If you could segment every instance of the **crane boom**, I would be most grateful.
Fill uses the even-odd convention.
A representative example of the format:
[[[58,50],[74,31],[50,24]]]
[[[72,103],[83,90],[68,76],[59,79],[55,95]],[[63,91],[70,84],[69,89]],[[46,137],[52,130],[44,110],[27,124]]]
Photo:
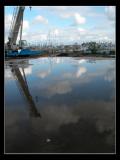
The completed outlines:
[[[11,26],[9,37],[8,37],[10,48],[13,49],[13,46],[17,44],[16,43],[19,31],[21,25],[23,20],[23,15],[25,8],[25,6],[19,6],[18,8],[17,6],[15,13],[13,15],[13,20]]]
[[[23,19],[23,15],[25,8],[25,6],[19,6],[15,7],[15,9],[13,13],[12,24],[11,22],[10,33],[8,38],[8,42],[5,45],[5,56],[8,57],[17,57],[30,56],[34,56],[39,55],[46,54],[46,50],[33,50],[28,47],[27,42],[26,40],[22,40],[22,33]],[[20,37],[19,43],[18,45],[16,44],[18,36],[19,31],[21,28]],[[30,9],[31,11],[31,6]]]

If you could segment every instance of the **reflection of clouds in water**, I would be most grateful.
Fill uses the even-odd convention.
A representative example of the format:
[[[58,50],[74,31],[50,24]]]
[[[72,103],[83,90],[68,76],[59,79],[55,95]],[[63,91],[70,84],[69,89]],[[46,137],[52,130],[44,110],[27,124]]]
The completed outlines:
[[[51,63],[53,65],[61,63],[65,62],[64,61],[63,57],[51,57],[53,58],[49,57],[43,57],[45,58],[40,58],[40,60],[38,61],[36,61],[35,60],[36,63],[37,62],[38,65],[39,63],[42,64],[47,64]],[[33,59],[32,63],[33,62],[34,62],[34,61]]]
[[[44,128],[48,130],[54,130],[58,129],[61,125],[72,123],[76,123],[78,120],[79,119],[94,119],[94,123],[100,133],[110,129],[113,129],[114,127],[114,115],[115,105],[111,102],[106,102],[98,101],[100,102],[94,101],[82,102],[78,101],[78,104],[77,101],[74,105],[74,106],[62,104],[58,105],[46,104],[47,105],[43,108],[41,108],[42,115],[43,119],[39,120],[40,119],[36,120],[34,118],[34,126],[38,127],[37,126],[36,122],[38,123],[42,120],[41,124],[42,123],[44,124]]]
[[[109,102],[97,101],[81,101],[76,99],[73,107],[73,99],[69,99],[70,103],[67,103],[66,100],[62,103],[58,104],[54,101],[52,104],[52,98],[45,102],[45,106],[40,107],[42,103],[38,102],[36,107],[39,109],[42,117],[41,119],[37,118],[30,118],[28,121],[28,116],[26,119],[26,114],[24,114],[18,110],[19,111],[9,110],[5,112],[7,112],[6,117],[6,126],[7,130],[6,131],[7,139],[10,139],[12,146],[15,142],[18,146],[21,142],[21,146],[23,146],[22,142],[25,141],[25,144],[32,139],[37,144],[37,140],[40,145],[40,137],[44,137],[44,135],[49,135],[50,132],[54,136],[55,134],[59,134],[59,128],[65,125],[69,128],[69,124],[75,125],[76,123],[76,128],[79,128],[82,124],[83,127],[81,131],[84,135],[84,126],[82,119],[89,121],[96,127],[97,132],[93,130],[93,137],[98,133],[98,135],[106,134],[106,143],[110,145],[114,144],[114,120],[115,122],[114,115],[115,110],[114,100]],[[88,72],[90,68],[81,67],[77,66],[75,70],[71,70],[71,72],[65,72],[58,77],[59,81],[54,81],[54,77],[50,79],[49,83],[41,82],[42,85],[38,87],[38,83],[35,83],[35,89],[46,97],[50,97],[57,94],[61,95],[62,94],[70,93],[75,84],[78,85],[82,83],[88,83],[96,77],[101,76],[104,80],[105,75],[109,76],[113,75],[110,67],[108,65],[103,71],[103,67],[96,72]],[[48,71],[41,71],[37,74],[42,78],[47,77]],[[27,73],[28,74],[32,73],[32,71],[28,70]],[[61,63],[58,58],[57,63]],[[91,126],[90,130],[94,129]],[[82,140],[82,136],[80,134],[81,138]],[[75,77],[81,78],[79,79]],[[69,79],[67,82],[67,78]],[[57,97],[59,100],[59,96]],[[74,130],[71,132],[75,132]],[[88,134],[89,136],[89,129]],[[68,138],[70,141],[69,137]]]
[[[114,65],[110,64],[110,65],[104,68],[100,67],[102,68],[97,69],[97,71],[95,72],[88,72],[86,75],[86,79],[88,77],[89,78],[93,78],[91,79],[98,77],[104,77],[102,78],[109,81],[113,81],[111,80],[115,79],[115,74],[114,76],[115,69]]]
[[[79,68],[76,73],[76,77],[79,78],[82,74],[86,72],[88,70],[84,67],[79,67]]]
[[[51,72],[50,70],[46,70],[42,71],[39,71],[37,74],[37,76],[43,79],[48,76]]]
[[[115,142],[115,135],[116,137],[115,133],[115,129],[111,129],[110,133],[106,138],[106,143],[110,145],[116,145],[114,144]]]
[[[75,106],[73,107],[62,105],[64,106],[52,106],[46,107],[44,111],[44,115],[47,116],[49,123],[46,124],[46,130],[55,130],[59,128],[60,126],[65,125],[72,123],[73,124],[77,123],[77,121],[81,121],[83,119],[91,121],[96,128],[98,132],[98,135],[100,132],[100,134],[108,132],[108,134],[106,137],[106,143],[109,144],[114,144],[115,134],[114,136],[115,128],[115,114],[114,116],[115,105],[112,103],[108,102],[104,102],[100,101],[101,102],[88,101],[90,102],[79,102],[79,104],[75,104]],[[111,141],[111,142],[109,141],[110,139]],[[92,131],[92,128],[91,129]]]
[[[98,106],[96,102],[96,106],[99,107],[101,106],[102,107],[97,110],[96,111],[97,115],[96,113],[96,126],[98,130],[100,133],[105,132],[110,130],[114,130],[115,128],[115,102],[114,100],[110,102],[100,102],[99,101]]]
[[[63,62],[63,59],[60,57],[55,57],[53,60],[54,63],[58,64]]]
[[[28,67],[23,69],[25,73],[25,75],[29,75],[32,74],[32,68],[33,67],[29,66]],[[23,72],[21,67],[20,70],[23,77]]]
[[[5,80],[14,80],[14,78],[10,70],[11,69],[6,69],[5,72]]]
[[[5,78],[8,79],[13,79],[14,81],[14,79],[13,75],[11,71],[12,67],[10,68],[5,70]],[[32,67],[30,66],[28,67],[23,69],[25,73],[25,75],[29,75],[32,74]],[[20,71],[23,77],[23,73],[22,68],[19,68]]]
[[[66,72],[62,74],[61,78],[65,79],[69,79],[70,77],[70,79],[74,78],[74,73],[70,72],[67,72],[66,74]]]
[[[11,138],[10,136],[12,135],[12,139],[12,143],[14,143],[14,136],[16,140],[16,134],[22,141],[24,138],[24,134],[27,134],[26,130],[29,130],[29,134],[33,134],[34,136],[30,138],[36,139],[36,136],[41,136],[48,135],[49,132],[54,135],[55,134],[59,134],[59,128],[65,125],[71,125],[69,124],[75,125],[79,125],[75,127],[79,128],[82,124],[83,120],[88,121],[93,124],[96,128],[96,132],[95,134],[103,134],[107,132],[106,141],[105,143],[110,144],[114,144],[114,123],[115,119],[114,114],[114,104],[109,102],[105,102],[99,101],[100,102],[95,101],[81,102],[79,100],[79,102],[74,105],[76,106],[68,106],[64,104],[60,105],[55,105],[49,104],[42,108],[40,110],[42,117],[43,118],[32,118],[31,121],[28,121],[23,113],[19,111],[8,111],[6,115],[7,115],[6,123],[7,131],[7,139]],[[94,134],[94,129],[93,132],[93,136],[95,136]],[[82,133],[85,130],[81,130]],[[25,130],[24,132],[21,130]],[[88,129],[88,133],[89,135],[89,131]],[[72,131],[70,132],[74,132],[76,131]],[[92,130],[92,128],[89,129]],[[26,127],[27,124],[27,129]],[[58,131],[58,132],[54,132],[57,131]]]
[[[71,70],[69,73],[68,71],[63,73],[60,77],[56,77],[56,78],[60,79],[64,79],[64,81],[67,77],[67,79],[71,79],[76,80],[75,78],[82,78],[80,82],[79,80],[79,83],[84,83],[82,82],[87,83],[89,82],[94,78],[95,78],[99,76],[104,77],[104,80],[108,80],[109,82],[113,80],[114,78],[114,74],[111,72],[114,72],[114,66],[115,68],[114,62],[110,63],[107,63],[105,67],[102,66],[98,68],[96,69],[98,70],[89,71],[89,66],[81,66],[77,67],[77,66],[85,63],[88,61],[85,59],[81,59],[77,58],[73,60],[73,59],[68,58],[58,57],[53,57],[55,58],[50,59],[52,58],[45,58],[41,59],[40,63],[41,62],[43,61],[44,63],[45,64],[49,62],[53,68],[54,66],[54,64],[60,64],[58,63],[63,64],[61,63],[68,64],[66,63],[73,64],[77,64],[75,68],[74,68],[76,71]],[[42,72],[41,70],[40,77],[42,78],[46,77],[48,75],[49,71],[44,71]],[[86,73],[86,72],[88,73],[83,75],[85,76],[84,77],[82,77],[80,76],[84,74],[82,73]],[[101,65],[102,65],[103,62],[101,60]],[[95,67],[96,66],[92,66],[90,67],[94,67],[93,69],[95,68]],[[82,80],[84,78],[83,82]],[[55,67],[54,69],[56,69]],[[55,75],[53,76],[55,77]],[[110,71],[111,70],[113,71]]]
[[[71,85],[69,81],[59,81],[56,83],[48,85],[50,86],[45,86],[47,87],[43,89],[46,91],[46,95],[49,97],[54,96],[56,94],[65,94],[72,91]]]
[[[109,82],[113,81],[115,78],[115,69],[113,64],[112,64],[107,67],[103,69],[104,68],[100,68],[96,70],[98,71],[91,72],[90,73],[89,68],[85,67],[81,67],[77,68],[76,66],[76,73],[74,70],[74,73],[72,72],[63,73],[63,78],[66,78],[73,79],[75,83],[88,83],[95,78],[99,77],[103,77],[103,80],[107,80]],[[76,81],[78,80],[75,78],[80,78],[80,81]],[[83,73],[87,73],[85,74],[83,76]]]
[[[115,80],[115,69],[112,67],[108,69],[104,77],[105,80],[110,82]]]
[[[110,82],[114,80],[114,76],[112,75],[106,75],[104,78],[105,80]]]
[[[24,118],[25,115],[26,117],[25,112],[21,112],[19,109],[18,111],[16,110],[17,111],[13,110],[11,111],[7,111],[5,114],[6,119],[5,117],[6,121],[6,124],[5,122],[6,127],[12,127],[12,125],[15,125],[16,127],[17,123],[21,120],[22,117],[24,120],[25,116]],[[18,106],[16,107],[20,107],[22,106]]]
[[[115,140],[115,115],[113,111],[113,114],[110,114],[102,116],[102,118],[100,117],[99,116],[96,122],[96,127],[98,131],[100,134],[104,133],[108,133],[107,137],[106,138],[106,143],[112,145],[114,144]]]
[[[108,117],[104,116],[103,115],[102,120],[99,116],[98,119],[96,122],[96,126],[99,132],[102,133],[106,131],[109,131],[116,128],[113,127],[115,127],[113,123],[113,119],[112,116],[110,120]]]
[[[79,62],[77,63],[81,64],[86,62],[86,60],[84,59],[82,59],[77,61]]]
[[[15,145],[22,148],[26,148],[28,146],[28,142],[34,142],[33,147],[37,148],[35,143],[44,145],[43,139],[50,138],[52,143],[59,141],[59,137],[62,137],[62,141],[64,136],[61,136],[61,132],[65,133],[67,129],[68,132],[65,134],[69,134],[72,136],[66,136],[64,144],[67,145],[67,140],[71,142],[71,138],[76,141],[78,140],[78,145],[82,139],[85,139],[90,136],[93,141],[98,139],[98,144],[100,141],[99,136],[101,136],[102,141],[101,143],[109,146],[113,146],[115,137],[114,130],[114,108],[115,106],[111,100],[111,102],[95,101],[82,101],[77,99],[73,105],[72,99],[69,99],[70,103],[69,104],[64,100],[63,103],[57,104],[59,102],[52,102],[52,98],[49,102],[45,102],[45,106],[41,107],[41,101],[36,106],[40,113],[42,118],[37,118],[27,117],[28,115],[18,109],[22,106],[17,107],[16,111],[14,110],[10,110],[6,111],[6,146],[10,150],[15,150]],[[62,88],[60,92],[56,88],[68,86],[70,85],[66,83],[69,81],[62,81],[61,85],[60,87],[57,83],[55,89],[53,84],[52,86],[53,90],[53,94],[57,94],[66,93]],[[93,125],[89,126],[89,123]],[[85,132],[87,128],[87,134]],[[94,137],[98,137],[95,140]],[[86,147],[87,145],[85,140]],[[22,143],[24,140],[24,144]],[[11,145],[7,145],[7,143]],[[61,145],[61,138],[60,143]],[[24,112],[24,107],[23,110]],[[25,149],[20,149],[23,150]]]
[[[61,76],[61,78],[66,79],[71,79],[78,80],[75,78],[79,78],[84,74],[82,73],[86,73],[87,72],[87,68],[85,67],[80,67],[75,69],[77,70],[73,72],[72,71],[70,72],[66,72],[68,73],[64,72]],[[79,80],[79,82],[80,82],[80,81]]]
[[[48,124],[46,121],[45,130],[51,130],[49,131],[56,130],[62,125],[64,124],[75,123],[76,123],[80,117],[80,115],[76,115],[72,113],[72,109],[71,109],[65,105],[61,105],[63,106],[49,106],[48,108],[48,105],[44,111],[43,109],[43,115],[48,118],[46,119],[50,122]]]
[[[54,57],[49,60],[54,64],[52,65],[56,64],[60,64],[69,62],[69,59],[71,58],[67,57]]]
[[[87,60],[82,58],[76,57],[73,59],[72,57],[71,62],[71,64],[76,65],[74,66],[78,65],[83,64],[87,62]]]
[[[46,83],[42,82],[42,87],[40,86],[35,86],[35,88],[38,87],[36,88],[42,89],[43,95],[49,97],[50,97],[56,94],[65,94],[72,91],[72,88],[77,85],[83,85],[81,84],[91,83],[91,81],[98,77],[102,78],[104,80],[114,80],[114,65],[113,67],[112,64],[108,65],[109,66],[103,69],[102,67],[97,69],[97,71],[89,71],[89,69],[88,67],[84,67],[82,66],[74,68],[75,69],[70,71],[72,72],[65,72],[65,71],[59,76],[53,75],[53,76],[50,80],[49,78],[49,83],[45,84]],[[47,71],[43,72],[41,71],[39,75],[42,78],[47,77],[47,76],[49,73],[48,69]],[[55,83],[53,84],[52,80],[53,81],[54,79]]]

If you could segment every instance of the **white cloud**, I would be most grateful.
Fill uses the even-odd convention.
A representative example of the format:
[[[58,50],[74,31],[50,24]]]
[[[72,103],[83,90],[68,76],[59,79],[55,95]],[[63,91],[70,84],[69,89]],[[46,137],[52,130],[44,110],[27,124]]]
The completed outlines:
[[[115,25],[112,26],[111,24],[116,24],[114,23],[113,23],[115,19],[115,7],[113,6],[107,6],[105,9],[105,13],[96,13],[93,6],[92,7],[88,6],[41,6],[33,7],[33,11],[38,10],[46,11],[52,15],[52,14],[57,16],[63,20],[63,18],[69,20],[65,20],[71,23],[71,25],[61,28],[61,26],[57,27],[52,25],[51,28],[52,28],[51,35],[52,42],[59,43],[57,44],[63,43],[68,44],[70,43],[90,41],[94,39],[96,41],[115,41]],[[24,20],[23,25],[23,39],[25,39],[30,42],[33,41],[33,42],[38,41],[44,41],[48,40],[48,33],[50,30],[50,25],[46,30],[42,31],[32,31],[32,26],[31,28],[28,20]],[[87,21],[88,16],[94,16],[96,20],[97,17],[104,20],[103,21],[102,25],[98,24],[98,27],[94,22],[94,26],[90,28],[91,27],[88,28],[89,25]],[[39,24],[44,24],[44,25],[48,24],[48,19],[47,19],[41,15],[37,15],[33,20],[32,24],[36,25]],[[5,39],[7,39],[8,35],[9,28],[10,22],[11,24],[12,15],[6,15],[5,18]],[[86,23],[87,28],[82,27],[78,27],[83,24],[84,24]],[[106,19],[106,14],[108,18],[108,20],[106,20]],[[27,29],[31,29],[30,33]],[[56,38],[56,42],[55,40],[54,38]],[[105,22],[107,21],[108,23]]]
[[[79,26],[78,31],[83,32],[87,31],[86,30],[82,28],[80,28]]]
[[[40,23],[44,24],[48,24],[48,20],[42,16],[41,15],[37,15],[39,16],[36,16],[33,22],[33,24],[39,23],[42,24]]]
[[[107,6],[105,9],[106,14],[109,20],[114,21],[115,21],[115,6]]]
[[[4,23],[5,27],[4,25],[5,29],[5,41],[9,40],[8,39],[9,31],[12,18],[12,15],[10,14],[6,15],[5,16],[5,25]]]
[[[75,24],[84,24],[86,21],[85,17],[83,17],[78,13],[76,13],[74,14]]]
[[[12,21],[12,15],[10,14],[6,15],[5,16],[5,43],[8,39],[9,33],[10,32],[10,28]],[[28,20],[23,20],[23,32],[25,36],[26,33],[24,32],[28,31],[29,27],[30,27],[29,22]]]
[[[80,15],[80,13],[76,12],[64,12],[66,13],[62,12],[64,13],[60,13],[60,17],[63,18],[67,19],[68,18],[73,18],[74,22],[74,25],[84,24],[86,22],[86,18]]]
[[[57,29],[56,28],[53,32],[55,35],[59,35],[60,33],[61,32]]]
[[[93,27],[89,29],[81,28],[82,27],[70,26],[72,27],[60,28],[56,31],[58,31],[56,37],[56,38],[60,44],[61,42],[66,44],[78,42],[79,43],[85,41],[83,42],[88,41],[93,41],[93,39],[98,42],[99,41],[113,41],[114,43],[115,39],[115,34],[112,30],[112,34],[111,31],[108,29],[107,31],[105,26],[105,28]],[[53,42],[54,44],[54,41]]]
[[[86,35],[87,34],[87,30],[83,28],[80,28],[79,26],[78,31],[80,35]]]
[[[28,30],[30,26],[29,21],[25,20],[23,22],[23,31]]]
[[[87,15],[92,11],[92,7],[88,6],[39,6],[41,7],[36,7],[36,9],[48,11],[59,16],[63,18],[69,18],[67,17],[71,16],[76,12],[77,12],[81,15]]]
[[[71,13],[61,13],[60,16],[62,18],[70,18],[71,17]]]
[[[30,33],[24,33],[23,38],[24,40],[25,38],[28,42],[35,41],[33,42],[40,41],[46,41],[48,37],[48,35],[44,33],[40,32],[34,32]]]
[[[47,34],[41,34],[40,37],[42,40],[47,40]]]
[[[9,31],[12,20],[12,16],[13,15],[9,14],[5,16],[5,31]],[[23,22],[23,28],[24,30],[29,29],[29,25],[30,27],[29,22],[30,21],[25,20]]]
[[[12,15],[10,14],[6,15],[5,16],[5,31],[9,29],[10,27],[11,22],[12,18]]]

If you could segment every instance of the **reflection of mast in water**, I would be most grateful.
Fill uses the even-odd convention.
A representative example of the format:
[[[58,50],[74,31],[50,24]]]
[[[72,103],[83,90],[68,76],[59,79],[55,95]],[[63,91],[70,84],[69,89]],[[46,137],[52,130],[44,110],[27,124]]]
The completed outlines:
[[[29,90],[26,79],[24,69],[22,68],[23,73],[23,77],[18,66],[16,65],[12,65],[12,72],[17,79],[20,87],[24,94],[26,98],[28,103],[29,103],[30,111],[30,115],[36,117],[41,117],[40,113],[38,113],[37,109],[30,93]]]
[[[89,63],[96,63],[96,60],[94,59],[90,59],[86,61]]]

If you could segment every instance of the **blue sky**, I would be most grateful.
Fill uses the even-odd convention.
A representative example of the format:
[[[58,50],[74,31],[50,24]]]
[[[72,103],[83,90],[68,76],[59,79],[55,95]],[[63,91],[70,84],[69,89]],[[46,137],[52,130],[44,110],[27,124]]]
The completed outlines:
[[[31,12],[29,6],[25,6],[24,16],[23,35],[23,39],[25,39],[30,42],[37,42],[44,41],[42,42],[48,41],[49,37],[50,38],[52,42],[61,43],[69,43],[87,41],[95,40],[96,41],[110,41],[114,42],[115,40],[115,7],[113,6],[32,6]],[[11,22],[14,6],[6,6],[5,9],[5,39],[7,42],[7,39],[9,31],[9,26]]]

